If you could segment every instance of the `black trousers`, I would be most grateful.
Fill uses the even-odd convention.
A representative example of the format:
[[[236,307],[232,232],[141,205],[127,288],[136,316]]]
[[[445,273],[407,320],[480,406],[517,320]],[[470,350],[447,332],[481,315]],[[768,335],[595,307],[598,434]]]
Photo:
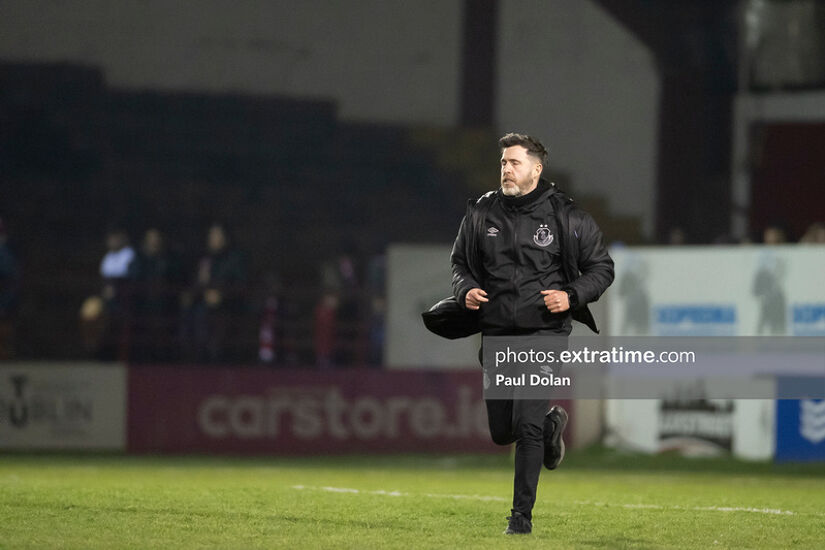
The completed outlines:
[[[512,510],[524,514],[528,519],[532,519],[532,510],[535,503],[537,487],[543,462],[544,449],[543,432],[544,417],[548,410],[549,400],[505,399],[507,400],[485,400],[487,410],[489,427],[493,441],[499,445],[508,445],[515,442],[515,466]]]
[[[516,391],[513,399],[485,399],[490,433],[493,441],[499,445],[509,445],[516,442],[514,471],[513,510],[521,513],[532,521],[532,510],[535,503],[539,477],[543,465],[544,449],[543,427],[545,416],[549,408],[550,395],[547,399],[520,399]],[[556,337],[569,336],[570,328],[566,326],[558,330],[547,330],[525,331],[514,334],[511,332],[506,335],[542,335]],[[482,362],[483,352],[479,349],[479,361]],[[490,332],[491,336],[504,335]]]

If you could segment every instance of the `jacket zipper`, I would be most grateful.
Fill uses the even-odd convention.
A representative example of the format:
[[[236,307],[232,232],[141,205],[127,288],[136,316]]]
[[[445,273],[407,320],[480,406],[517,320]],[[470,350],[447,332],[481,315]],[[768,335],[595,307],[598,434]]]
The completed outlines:
[[[522,256],[520,247],[518,245],[519,228],[520,216],[516,215],[514,223],[513,240],[513,245],[516,258],[513,280],[513,289],[514,295],[512,311],[512,326],[517,327],[517,310],[519,294],[519,290],[518,281],[520,269],[522,262]]]

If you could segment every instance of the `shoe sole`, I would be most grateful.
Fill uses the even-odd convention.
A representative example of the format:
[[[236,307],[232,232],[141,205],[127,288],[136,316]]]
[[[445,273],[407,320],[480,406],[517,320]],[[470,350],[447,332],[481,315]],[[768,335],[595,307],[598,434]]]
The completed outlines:
[[[551,417],[554,425],[554,430],[549,443],[552,448],[560,448],[559,457],[554,461],[550,463],[545,462],[544,464],[547,469],[552,470],[556,469],[564,459],[566,449],[563,437],[563,433],[568,422],[569,416],[567,412],[562,407],[554,406],[548,414],[548,417],[555,409],[558,413],[558,424],[555,416]]]

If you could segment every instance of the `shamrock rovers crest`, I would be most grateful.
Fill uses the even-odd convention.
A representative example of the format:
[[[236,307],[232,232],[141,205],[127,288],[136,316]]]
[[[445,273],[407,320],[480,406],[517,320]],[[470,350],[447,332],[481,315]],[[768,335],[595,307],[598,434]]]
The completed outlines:
[[[545,247],[549,245],[553,242],[554,238],[553,234],[550,231],[547,224],[541,224],[534,235],[533,239],[536,244],[541,247]]]

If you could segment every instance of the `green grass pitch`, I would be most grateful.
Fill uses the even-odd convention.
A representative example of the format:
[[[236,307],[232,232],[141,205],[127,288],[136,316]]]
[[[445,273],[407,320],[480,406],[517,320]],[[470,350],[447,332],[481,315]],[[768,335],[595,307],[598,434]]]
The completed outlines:
[[[504,536],[513,476],[510,456],[291,458],[252,459],[232,458],[177,458],[65,455],[7,455],[0,457],[0,549],[237,548],[553,548],[825,548],[825,466],[779,466],[720,460],[688,460],[671,457],[641,457],[596,450],[570,455],[557,472],[542,472],[532,536]]]

